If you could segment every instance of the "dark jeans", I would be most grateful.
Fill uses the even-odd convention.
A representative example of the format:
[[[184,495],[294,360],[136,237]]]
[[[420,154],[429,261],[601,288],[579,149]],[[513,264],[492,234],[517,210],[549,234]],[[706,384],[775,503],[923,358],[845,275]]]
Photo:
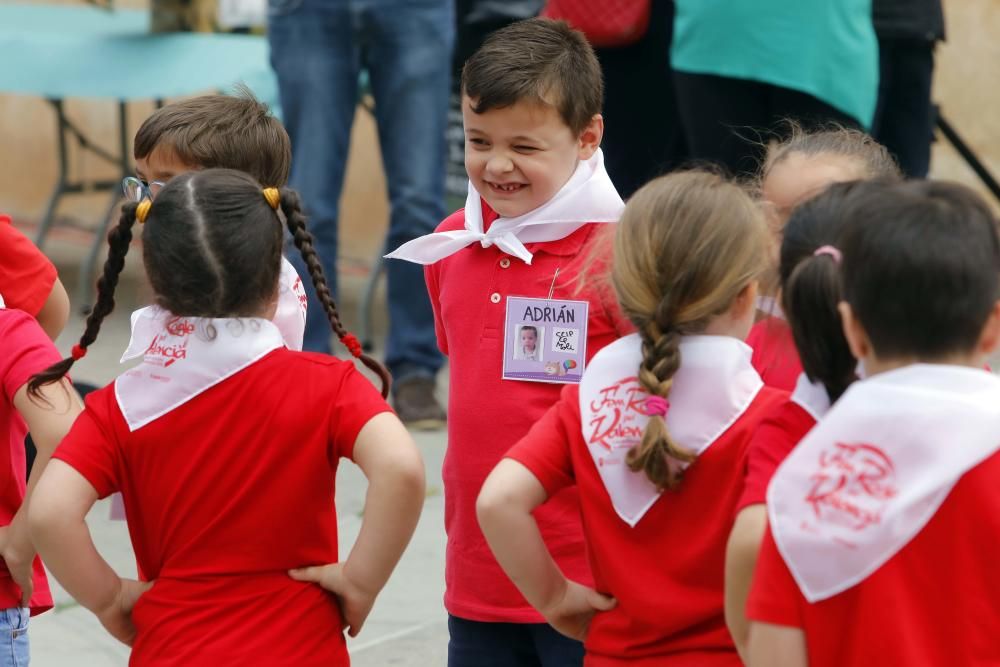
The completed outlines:
[[[674,71],[674,79],[678,106],[684,126],[688,150],[693,160],[715,163],[737,176],[748,176],[757,172],[763,158],[767,140],[780,132],[782,121],[791,118],[807,129],[831,123],[857,128],[857,121],[826,103],[806,93],[761,82],[703,74],[693,74]]]
[[[582,643],[564,636],[546,624],[493,623],[470,621],[449,615],[448,625],[450,637],[448,649],[448,667],[582,667],[584,652]]]
[[[605,90],[603,108],[605,127],[602,145],[607,171],[622,198],[626,199],[648,181],[679,166],[686,159],[686,150],[671,77],[669,58],[673,21],[673,1],[657,0],[652,3],[649,30],[638,42],[624,47],[595,49],[604,75]]]
[[[934,64],[934,42],[928,40],[879,38],[880,62],[880,78],[878,103],[872,133],[875,139],[884,145],[896,158],[905,176],[913,178],[926,178],[929,169],[934,121],[931,93]]]
[[[450,80],[450,59],[455,32],[452,0],[269,0],[269,36],[272,64],[277,74],[285,125],[292,139],[293,159],[290,184],[301,192],[310,217],[309,224],[324,271],[334,291],[338,250],[338,215],[351,129],[358,95],[358,78],[362,67],[369,72],[391,211],[386,247],[391,250],[418,236],[430,233],[444,217],[445,132]],[[395,377],[433,376],[444,362],[437,347],[432,313],[421,265],[391,260],[387,265],[390,328],[386,348],[386,364]],[[293,248],[288,256],[303,278],[309,300],[304,348],[329,353],[331,330],[299,254]]]

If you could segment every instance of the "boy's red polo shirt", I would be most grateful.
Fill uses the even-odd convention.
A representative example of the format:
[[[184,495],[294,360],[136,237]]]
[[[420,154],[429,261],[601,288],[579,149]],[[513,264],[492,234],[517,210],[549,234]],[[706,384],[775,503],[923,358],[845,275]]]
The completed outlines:
[[[587,360],[602,347],[631,331],[631,325],[621,316],[604,272],[611,255],[610,238],[603,235],[614,227],[603,224],[588,224],[559,241],[526,244],[534,256],[531,266],[493,246],[485,249],[478,242],[426,268],[427,285],[434,311],[438,345],[450,361],[448,445],[443,467],[447,543],[445,605],[449,613],[467,620],[491,622],[543,622],[542,618],[524,599],[498,565],[478,526],[474,504],[485,478],[505,454],[558,399],[562,385],[502,380],[506,299],[510,296],[547,298],[557,269],[559,273],[552,294],[555,299],[589,301]],[[557,494],[535,512],[543,538],[566,576],[586,584],[591,582],[581,525],[577,490],[571,487]],[[464,211],[460,210],[445,220],[436,231],[464,229]],[[484,205],[484,228],[499,216]],[[606,248],[593,258],[593,249],[599,245]]]

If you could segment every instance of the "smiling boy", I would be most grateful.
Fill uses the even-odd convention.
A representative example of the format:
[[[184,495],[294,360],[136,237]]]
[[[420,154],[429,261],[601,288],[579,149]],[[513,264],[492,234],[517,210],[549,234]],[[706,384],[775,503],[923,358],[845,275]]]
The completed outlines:
[[[582,35],[560,22],[532,18],[495,32],[465,65],[462,78],[465,161],[471,185],[465,208],[446,219],[435,233],[406,244],[388,256],[425,264],[439,347],[450,360],[448,443],[443,469],[447,543],[445,605],[449,613],[449,667],[540,665],[547,667],[582,664],[583,646],[555,632],[528,604],[499,567],[478,526],[474,504],[486,475],[559,397],[561,384],[502,379],[505,350],[517,344],[518,324],[507,316],[508,297],[588,301],[586,359],[630,329],[598,275],[604,255],[593,250],[601,241],[603,224],[616,222],[624,206],[607,175],[599,147],[603,135],[601,70],[593,52]],[[590,581],[575,488],[558,493],[536,512],[542,535],[564,574],[585,584]],[[585,268],[592,278],[579,280]]]

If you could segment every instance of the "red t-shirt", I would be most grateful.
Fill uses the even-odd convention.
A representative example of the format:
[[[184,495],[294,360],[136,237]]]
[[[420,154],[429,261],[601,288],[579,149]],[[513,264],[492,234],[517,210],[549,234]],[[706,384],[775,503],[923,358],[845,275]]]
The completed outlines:
[[[57,277],[56,269],[53,265],[30,240],[14,228],[8,216],[0,215],[0,295],[8,308],[17,308],[35,317],[48,298]]]
[[[736,508],[737,513],[748,506],[765,503],[767,487],[777,468],[797,444],[816,425],[816,420],[803,408],[788,397],[782,402],[776,405],[760,425],[751,440],[747,453],[746,472],[742,494]]]
[[[1000,570],[995,562],[1000,549],[1000,452],[964,474],[931,520],[912,541],[861,583],[833,597],[811,604],[806,602],[779,553],[770,531],[765,535],[748,604],[748,617],[756,621],[801,628],[805,633],[810,667],[878,666],[883,667],[940,667],[948,665],[1000,665]]]
[[[534,256],[531,266],[495,248],[474,244],[426,268],[426,280],[434,311],[438,345],[450,361],[448,444],[443,466],[447,541],[445,606],[450,614],[469,620],[492,622],[543,622],[542,618],[524,599],[498,565],[478,525],[474,504],[485,479],[505,454],[559,398],[560,384],[502,380],[506,302],[508,296],[547,298],[556,270],[560,269],[552,298],[590,301],[586,359],[632,329],[622,317],[609,287],[600,280],[601,265],[589,266],[591,249],[606,225],[589,224],[560,241],[526,244]],[[566,575],[586,583],[590,580],[579,516],[579,501],[576,489],[565,489],[536,511],[540,530],[553,556]],[[464,211],[458,211],[440,224],[438,231],[464,229]],[[498,215],[484,205],[484,224],[489,225]],[[580,272],[586,269],[588,280],[578,293]]]
[[[778,317],[770,316],[754,324],[745,342],[753,349],[752,363],[766,385],[789,391],[794,390],[798,378],[803,370],[790,328],[786,321]]]
[[[337,519],[334,501],[335,474],[340,457],[351,459],[358,432],[371,418],[390,409],[375,388],[348,363],[323,355],[295,352],[283,348],[275,351],[142,428],[129,432],[111,385],[88,395],[84,412],[54,455],[80,471],[102,497],[122,491],[138,568],[155,585],[141,597],[132,614],[137,632],[130,665],[299,665],[311,667],[349,664],[337,601],[317,585],[293,581],[286,573],[290,568],[338,561]]]
[[[764,387],[741,417],[690,466],[679,489],[665,492],[632,529],[616,514],[581,431],[578,386],[566,387],[560,400],[507,455],[526,466],[538,479],[550,495],[574,484],[579,490],[587,548],[597,590],[616,597],[618,606],[593,618],[585,645],[587,667],[736,666],[742,665],[724,621],[723,600],[724,557],[734,509],[742,487],[743,462],[748,442],[760,421],[785,393]]]
[[[0,308],[0,339],[2,346],[0,357],[0,378],[3,384],[3,398],[0,402],[0,433],[7,433],[5,453],[0,456],[0,525],[9,525],[23,501],[26,488],[26,470],[25,437],[28,431],[26,424],[13,405],[14,395],[27,383],[31,376],[60,361],[61,357],[51,341],[33,318],[22,311]],[[41,561],[36,557],[34,561],[34,592],[30,602],[32,615],[52,609],[53,601]],[[0,559],[0,609],[20,607],[20,590],[14,583],[4,563]]]

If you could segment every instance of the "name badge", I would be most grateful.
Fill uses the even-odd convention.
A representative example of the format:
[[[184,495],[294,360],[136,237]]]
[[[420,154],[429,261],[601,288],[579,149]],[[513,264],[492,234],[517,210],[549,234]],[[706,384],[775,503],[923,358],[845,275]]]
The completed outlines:
[[[508,297],[506,310],[503,379],[555,383],[579,383],[584,371],[586,356],[588,302],[516,297]]]

